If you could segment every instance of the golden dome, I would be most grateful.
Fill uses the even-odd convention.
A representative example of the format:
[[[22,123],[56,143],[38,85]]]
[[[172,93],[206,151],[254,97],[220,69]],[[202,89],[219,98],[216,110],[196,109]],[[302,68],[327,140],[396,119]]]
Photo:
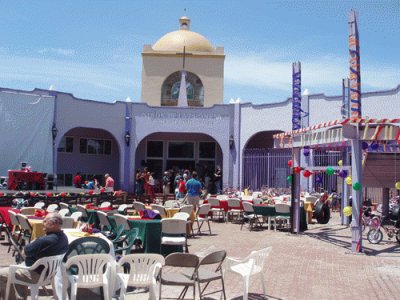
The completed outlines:
[[[184,16],[179,19],[180,25],[180,30],[174,31],[166,34],[157,41],[153,46],[153,50],[158,51],[165,51],[182,52],[185,45],[187,52],[195,51],[204,52],[210,52],[214,51],[214,49],[209,41],[202,35],[192,31],[190,31],[190,18]]]

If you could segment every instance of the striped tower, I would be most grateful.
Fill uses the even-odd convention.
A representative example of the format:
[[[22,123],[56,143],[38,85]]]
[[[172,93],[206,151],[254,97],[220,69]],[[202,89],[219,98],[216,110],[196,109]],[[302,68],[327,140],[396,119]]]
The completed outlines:
[[[360,61],[359,36],[358,31],[357,19],[358,19],[355,11],[351,10],[349,14],[349,22],[348,20],[349,28],[349,43],[350,65],[350,101],[351,117],[361,117],[362,113],[361,108],[361,84]]]

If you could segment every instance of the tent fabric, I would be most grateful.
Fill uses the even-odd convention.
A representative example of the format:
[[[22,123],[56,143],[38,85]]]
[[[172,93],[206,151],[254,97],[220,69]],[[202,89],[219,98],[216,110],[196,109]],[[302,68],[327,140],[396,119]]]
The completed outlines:
[[[55,96],[24,94],[5,91],[0,91],[0,124],[1,136],[0,151],[1,155],[0,164],[0,176],[7,176],[9,170],[19,170],[21,162],[26,162],[30,166],[32,171],[37,171],[47,173],[52,173],[53,167],[52,149],[53,145],[51,128],[53,123],[55,102]]]

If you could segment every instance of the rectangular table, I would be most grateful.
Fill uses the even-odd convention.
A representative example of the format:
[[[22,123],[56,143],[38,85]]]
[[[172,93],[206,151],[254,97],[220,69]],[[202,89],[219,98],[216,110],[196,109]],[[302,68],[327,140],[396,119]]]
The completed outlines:
[[[27,184],[27,189],[32,190],[44,190],[45,186],[44,173],[38,172],[29,172],[18,170],[9,170],[8,173],[8,189],[11,190],[16,190],[20,188],[19,184]]]
[[[256,214],[268,217],[268,228],[270,231],[271,219],[271,218],[277,215],[276,213],[275,206],[269,205],[254,205],[254,210]],[[304,207],[300,207],[300,231],[308,230],[307,229],[306,215]]]

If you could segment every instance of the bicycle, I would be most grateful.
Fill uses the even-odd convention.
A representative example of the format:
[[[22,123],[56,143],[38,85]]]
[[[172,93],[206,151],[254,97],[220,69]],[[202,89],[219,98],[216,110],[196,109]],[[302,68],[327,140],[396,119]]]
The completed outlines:
[[[368,241],[372,244],[377,244],[381,242],[383,238],[383,233],[381,229],[385,231],[388,236],[389,240],[394,236],[399,244],[400,242],[400,226],[399,215],[400,205],[392,209],[388,216],[380,218],[378,224],[367,233],[367,237]]]
[[[380,223],[380,219],[379,216],[375,215],[370,212],[372,211],[371,207],[363,207],[363,211],[361,224],[362,228],[362,231],[363,233],[368,226],[371,230],[371,227],[376,229],[379,223]]]

